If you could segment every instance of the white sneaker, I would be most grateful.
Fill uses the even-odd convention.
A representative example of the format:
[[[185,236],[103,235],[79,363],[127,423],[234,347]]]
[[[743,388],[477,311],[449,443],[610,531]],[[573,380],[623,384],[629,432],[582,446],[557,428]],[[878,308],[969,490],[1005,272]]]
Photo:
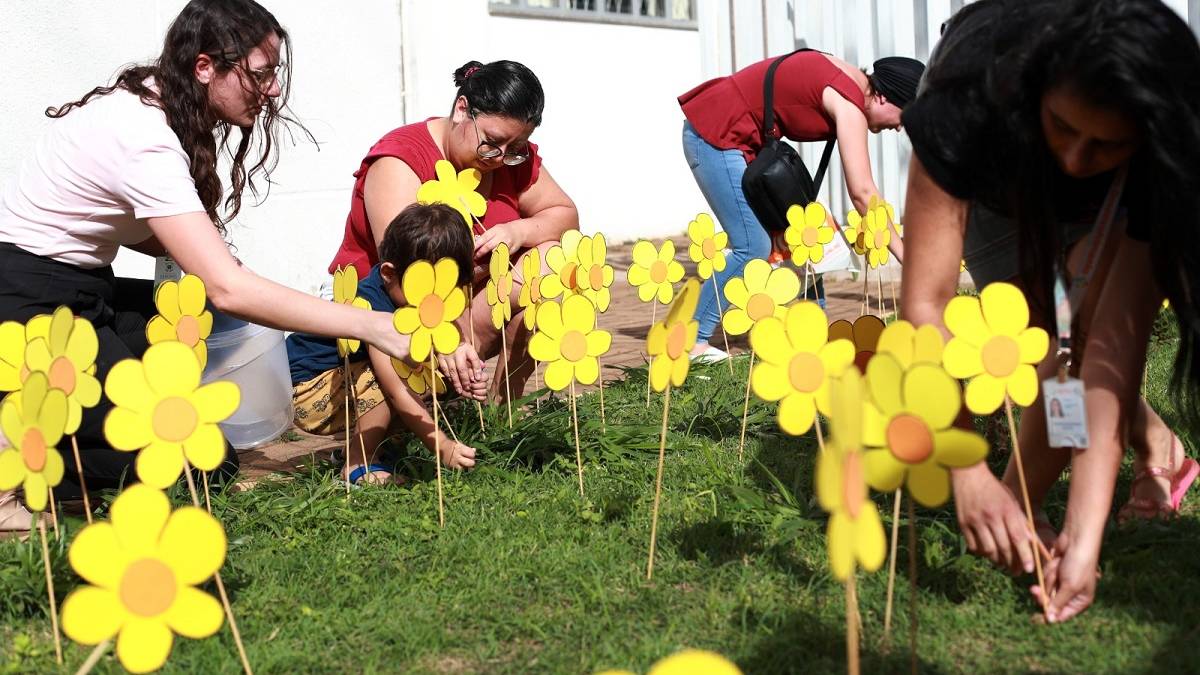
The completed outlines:
[[[730,354],[720,349],[710,345],[703,352],[691,356],[690,359],[696,362],[718,362],[726,360],[730,358]]]
[[[0,532],[14,532],[29,531],[33,524],[32,513],[26,509],[17,496],[15,491],[0,492]]]

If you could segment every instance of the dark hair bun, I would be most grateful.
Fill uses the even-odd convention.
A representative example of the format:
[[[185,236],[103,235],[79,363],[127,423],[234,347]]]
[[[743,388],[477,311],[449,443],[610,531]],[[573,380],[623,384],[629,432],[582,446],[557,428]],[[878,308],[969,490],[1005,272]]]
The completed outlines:
[[[476,70],[484,66],[480,61],[470,61],[454,71],[454,85],[459,88],[463,87],[470,75]]]

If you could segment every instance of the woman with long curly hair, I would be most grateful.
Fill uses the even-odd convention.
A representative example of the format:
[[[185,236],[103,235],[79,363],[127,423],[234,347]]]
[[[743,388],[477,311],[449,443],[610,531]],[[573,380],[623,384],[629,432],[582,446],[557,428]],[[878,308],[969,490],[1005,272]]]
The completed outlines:
[[[205,283],[210,301],[220,312],[281,329],[361,339],[396,357],[406,357],[408,341],[393,329],[390,315],[326,302],[259,277],[239,264],[223,239],[225,225],[239,213],[246,188],[254,192],[256,178],[266,179],[276,161],[277,134],[290,120],[286,112],[289,36],[273,15],[253,0],[191,0],[169,26],[161,55],[150,64],[125,67],[112,85],[94,88],[79,100],[45,111],[53,121],[42,139],[0,195],[0,321],[23,321],[65,305],[94,324],[99,342],[96,376],[102,381],[111,367],[122,359],[140,357],[146,348],[145,325],[154,312],[150,282],[116,279],[110,264],[121,246],[151,255],[168,255]],[[102,426],[112,403],[103,400],[85,413],[77,436],[88,488],[116,487],[131,467],[136,453],[115,452],[105,441]],[[29,518],[12,514],[11,495],[0,495],[0,527],[22,526]],[[218,173],[218,155],[229,159],[228,193]],[[237,471],[236,455],[228,447],[224,473]]]
[[[1200,244],[1194,235],[1200,210],[1200,46],[1184,21],[1160,0],[983,0],[965,8],[948,23],[915,100],[901,118],[914,147],[908,191],[902,305],[909,321],[941,325],[943,310],[955,293],[961,257],[979,289],[994,281],[1011,281],[1022,287],[1030,302],[1034,321],[1058,334],[1060,350],[1051,350],[1038,370],[1040,380],[1052,378],[1061,365],[1083,382],[1088,447],[1050,448],[1042,399],[1023,411],[1019,440],[1033,507],[1037,508],[1068,465],[1071,485],[1060,533],[1042,514],[1036,535],[1030,532],[1016,496],[1019,484],[1013,465],[999,481],[983,465],[955,471],[952,479],[960,525],[970,549],[1016,571],[1033,572],[1035,535],[1050,548],[1044,588],[1033,587],[1051,621],[1067,620],[1087,608],[1094,598],[1101,545],[1126,444],[1133,446],[1135,478],[1119,519],[1175,514],[1200,465],[1186,455],[1181,442],[1139,394],[1152,325],[1165,296],[1171,302],[1180,336],[1172,387],[1183,422],[1196,423],[1200,365],[1197,355]]]

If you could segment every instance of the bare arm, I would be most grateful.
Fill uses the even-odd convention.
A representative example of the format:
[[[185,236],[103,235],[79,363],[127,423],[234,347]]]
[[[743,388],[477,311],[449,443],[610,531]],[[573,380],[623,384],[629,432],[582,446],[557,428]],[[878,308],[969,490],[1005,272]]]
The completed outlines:
[[[822,94],[822,102],[826,112],[835,120],[838,149],[848,193],[855,208],[861,215],[866,213],[872,197],[881,197],[879,190],[873,179],[868,146],[868,128],[866,118],[861,110],[831,87],[826,87]],[[889,249],[900,261],[904,259],[904,244],[895,229],[894,224],[889,223],[892,233]]]
[[[135,244],[124,245],[126,248],[151,257],[159,257],[168,255],[166,250],[156,237],[152,236],[144,240]]]
[[[209,299],[218,310],[252,322],[276,328],[332,337],[348,337],[363,340],[401,359],[408,356],[408,338],[397,333],[393,327],[390,314],[359,309],[322,300],[260,277],[237,263],[205,213],[197,212],[147,220],[149,227],[168,253],[189,273],[199,276],[205,284]]]
[[[364,185],[364,203],[372,235],[376,246],[381,242],[387,227],[396,216],[406,207],[416,201],[416,193],[422,184],[414,171],[400,159],[393,157],[378,158],[369,168]]]
[[[518,206],[522,218],[511,222],[495,226],[477,238],[475,253],[476,261],[485,258],[499,243],[504,242],[514,251],[558,239],[568,230],[579,228],[578,212],[573,202],[558,184],[543,165],[540,169],[538,178],[530,188],[520,195]]]

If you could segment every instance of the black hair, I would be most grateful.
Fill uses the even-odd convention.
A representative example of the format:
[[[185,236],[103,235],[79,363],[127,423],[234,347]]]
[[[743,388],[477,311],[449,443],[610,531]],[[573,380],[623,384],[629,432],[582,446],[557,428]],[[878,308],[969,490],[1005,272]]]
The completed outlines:
[[[471,232],[460,212],[448,205],[440,203],[428,204],[413,203],[408,206],[390,222],[378,247],[380,261],[392,264],[401,276],[410,265],[419,260],[425,260],[432,263],[442,258],[452,258],[458,265],[459,273],[458,286],[467,285],[471,280],[474,264],[473,258],[474,240]]]
[[[501,60],[486,64],[476,61],[466,63],[454,72],[454,82],[457,89],[456,97],[465,97],[470,110],[480,114],[502,116],[518,120],[536,127],[541,123],[544,104],[544,93],[540,82],[534,73],[524,65],[515,61]]]
[[[139,96],[144,103],[161,108],[190,160],[190,171],[203,207],[222,235],[225,225],[239,214],[245,187],[257,196],[255,177],[261,172],[270,186],[269,174],[279,159],[275,149],[282,129],[293,125],[313,141],[311,134],[288,114],[291,50],[288,33],[270,12],[253,0],[193,0],[184,7],[168,28],[160,55],[151,64],[126,66],[119,72],[113,85],[96,87],[77,100],[44,111],[48,117],[59,118],[96,97],[107,95],[120,88]],[[243,67],[248,53],[273,33],[280,39],[281,95],[277,98],[266,97],[264,111],[252,126],[240,129],[240,138],[235,147],[230,143],[231,125],[216,118],[209,106],[206,86],[197,81],[194,72],[197,55],[208,54],[219,73]],[[221,214],[219,208],[224,191],[218,172],[218,156],[223,153],[229,158],[229,191]],[[157,91],[143,83],[153,77]],[[250,158],[253,144],[258,159]]]
[[[1200,360],[1195,357],[1200,334],[1200,316],[1196,304],[1200,291],[1200,240],[1190,235],[1200,227],[1200,100],[1200,45],[1185,22],[1160,0],[1024,0],[1007,2],[1006,24],[1012,13],[1039,12],[1038,21],[1017,22],[1030,28],[1027,33],[998,38],[999,53],[986,75],[987,106],[1003,112],[997,132],[1009,139],[1005,151],[981,160],[989,163],[989,175],[1012,176],[1005,196],[1019,227],[1022,282],[1032,291],[1030,302],[1046,321],[1052,318],[1051,296],[1055,263],[1063,244],[1055,217],[1053,200],[1046,199],[1059,177],[1040,122],[1041,99],[1048,91],[1064,88],[1092,104],[1119,112],[1136,124],[1140,144],[1131,159],[1127,190],[1139,212],[1130,215],[1146,225],[1155,280],[1170,301],[1181,336],[1171,383],[1177,410],[1190,425],[1200,424]],[[1001,4],[1002,0],[975,3],[959,13],[965,15]],[[987,30],[1003,31],[994,24]]]

